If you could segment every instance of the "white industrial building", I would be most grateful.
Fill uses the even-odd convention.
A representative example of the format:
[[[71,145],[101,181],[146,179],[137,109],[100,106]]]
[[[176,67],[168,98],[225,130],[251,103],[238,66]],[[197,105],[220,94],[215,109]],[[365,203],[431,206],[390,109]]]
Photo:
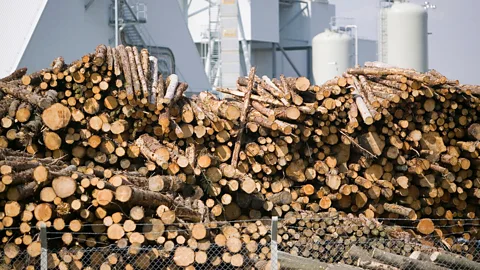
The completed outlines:
[[[258,74],[275,77],[284,74],[288,76],[305,76],[320,83],[324,78],[319,79],[314,73],[327,78],[342,73],[346,67],[378,59],[394,65],[416,68],[423,71],[434,68],[453,78],[465,79],[464,83],[480,83],[473,72],[480,56],[473,51],[477,43],[475,34],[469,35],[461,29],[469,29],[477,18],[470,12],[469,4],[479,7],[478,0],[461,0],[466,14],[461,18],[447,15],[452,11],[458,13],[460,4],[456,1],[440,0],[422,1],[364,0],[141,0],[77,0],[73,1],[55,0],[5,0],[0,2],[0,19],[3,23],[0,29],[2,55],[0,63],[0,77],[5,76],[17,68],[26,66],[32,70],[48,67],[52,59],[60,55],[67,61],[72,61],[93,50],[99,43],[115,45],[116,40],[115,21],[118,25],[118,42],[130,45],[148,47],[151,53],[157,55],[163,73],[175,73],[190,85],[190,91],[195,92],[216,87],[234,87],[236,78],[246,74],[251,66],[256,66]],[[395,11],[392,5],[401,6],[399,16],[384,16]],[[344,39],[331,42],[336,34],[342,35]],[[450,54],[445,53],[445,43],[451,46]],[[452,28],[462,38],[456,40]],[[440,23],[451,27],[439,28]],[[328,34],[315,37],[326,30]]]
[[[59,0],[1,0],[0,5],[0,19],[3,23],[0,27],[0,46],[1,50],[0,77],[7,75],[18,67],[27,67],[32,71],[47,67],[55,57],[63,56],[66,62],[74,61],[84,54],[92,52],[98,44],[115,45],[115,39],[114,23],[115,17],[115,1],[107,0],[75,0],[71,1]],[[192,40],[180,6],[176,0],[153,0],[131,1],[119,0],[120,42],[138,46],[148,45],[150,52],[154,52],[160,60],[160,67],[167,73],[173,71],[178,74],[181,80],[189,82],[191,91],[200,91],[210,87],[195,45]]]

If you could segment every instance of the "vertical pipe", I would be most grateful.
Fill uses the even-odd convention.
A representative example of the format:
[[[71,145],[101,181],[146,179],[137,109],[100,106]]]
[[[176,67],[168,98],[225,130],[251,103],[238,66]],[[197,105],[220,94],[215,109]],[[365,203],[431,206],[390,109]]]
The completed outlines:
[[[358,52],[358,29],[356,25],[355,28],[355,66],[358,66],[359,63],[358,62],[359,55]]]
[[[307,75],[309,80],[312,81],[313,81],[312,68],[313,70],[312,63],[312,47],[309,47],[307,50]]]
[[[246,76],[248,76],[248,73],[251,68],[251,41],[247,41],[246,38],[243,26],[243,23],[240,10],[239,3],[240,2],[237,2],[238,14],[237,19],[240,36],[240,43],[242,47],[242,49],[244,53],[244,60],[246,69],[245,72]]]
[[[274,42],[272,42],[272,78],[275,78],[276,76],[276,47]]]
[[[359,65],[358,64],[358,30],[357,25],[348,25],[344,28],[349,29],[354,29],[355,31],[355,62],[355,66]]]
[[[118,0],[115,0],[115,46],[116,46],[120,45],[118,43],[119,36],[118,38],[118,29],[119,31],[118,22]]]
[[[278,219],[277,215],[272,217],[271,230],[271,259],[272,263],[271,264],[271,270],[277,270],[279,269],[278,264],[278,248],[277,243]]]
[[[40,269],[43,270],[47,270],[48,268],[48,260],[47,253],[48,249],[47,242],[47,237],[46,226],[43,222],[40,227],[40,233],[41,253],[41,258],[40,256],[41,261],[41,265]]]

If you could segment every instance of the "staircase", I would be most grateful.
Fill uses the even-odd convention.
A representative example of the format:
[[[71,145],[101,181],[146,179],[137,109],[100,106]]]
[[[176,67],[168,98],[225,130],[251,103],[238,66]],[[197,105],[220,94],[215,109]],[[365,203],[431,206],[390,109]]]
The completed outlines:
[[[209,5],[208,10],[209,22],[203,34],[203,38],[201,42],[201,57],[203,61],[206,73],[210,83],[214,87],[220,87],[221,81],[221,60],[220,53],[221,55],[220,38],[220,8],[218,0],[208,0]]]
[[[137,1],[130,0],[119,0],[119,23],[121,40],[124,45],[131,46],[136,46],[140,50],[144,48],[148,49],[149,54],[157,58],[158,62],[159,72],[165,76],[175,73],[175,60],[172,50],[166,47],[152,46],[155,42],[148,31],[143,24],[147,22],[147,9],[146,5]],[[114,25],[114,4],[111,7],[110,25]]]

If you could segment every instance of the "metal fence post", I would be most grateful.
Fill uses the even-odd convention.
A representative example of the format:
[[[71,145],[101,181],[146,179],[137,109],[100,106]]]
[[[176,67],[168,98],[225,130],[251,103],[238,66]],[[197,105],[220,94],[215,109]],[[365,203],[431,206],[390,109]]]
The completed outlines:
[[[278,232],[277,234],[278,224],[278,218],[279,217],[276,216],[272,217],[271,230],[271,270],[278,270],[278,253],[277,238]]]
[[[41,249],[41,258],[40,262],[41,266],[40,269],[43,270],[47,270],[48,268],[48,264],[47,249],[48,251],[47,242],[47,235],[46,226],[43,222],[40,227],[40,231]]]

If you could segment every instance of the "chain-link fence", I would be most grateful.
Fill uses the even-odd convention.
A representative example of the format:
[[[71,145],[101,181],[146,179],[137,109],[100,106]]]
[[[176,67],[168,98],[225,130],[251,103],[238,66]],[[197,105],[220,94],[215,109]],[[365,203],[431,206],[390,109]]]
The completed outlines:
[[[202,224],[207,230],[205,236],[194,235],[192,229],[195,224],[187,225],[184,233],[161,232],[154,241],[147,241],[142,234],[134,231],[127,233],[120,239],[112,241],[107,234],[79,232],[58,232],[47,229],[43,232],[32,235],[32,242],[27,245],[18,242],[21,237],[3,237],[3,249],[1,254],[0,269],[187,269],[337,269],[356,269],[480,269],[480,243],[475,238],[476,228],[469,223],[457,221],[448,221],[452,224],[469,224],[468,230],[461,233],[439,235],[440,230],[449,231],[453,225],[446,224],[437,226],[438,233],[422,237],[414,233],[408,225],[386,225],[377,221],[371,223],[367,222],[360,226],[354,223],[338,224],[328,219],[304,220],[289,221],[280,219],[279,221],[238,222],[234,223],[221,222],[216,224]],[[47,248],[42,248],[42,238],[47,238]],[[0,233],[15,235],[12,229],[8,234],[3,229]],[[66,235],[71,245],[65,245]]]

